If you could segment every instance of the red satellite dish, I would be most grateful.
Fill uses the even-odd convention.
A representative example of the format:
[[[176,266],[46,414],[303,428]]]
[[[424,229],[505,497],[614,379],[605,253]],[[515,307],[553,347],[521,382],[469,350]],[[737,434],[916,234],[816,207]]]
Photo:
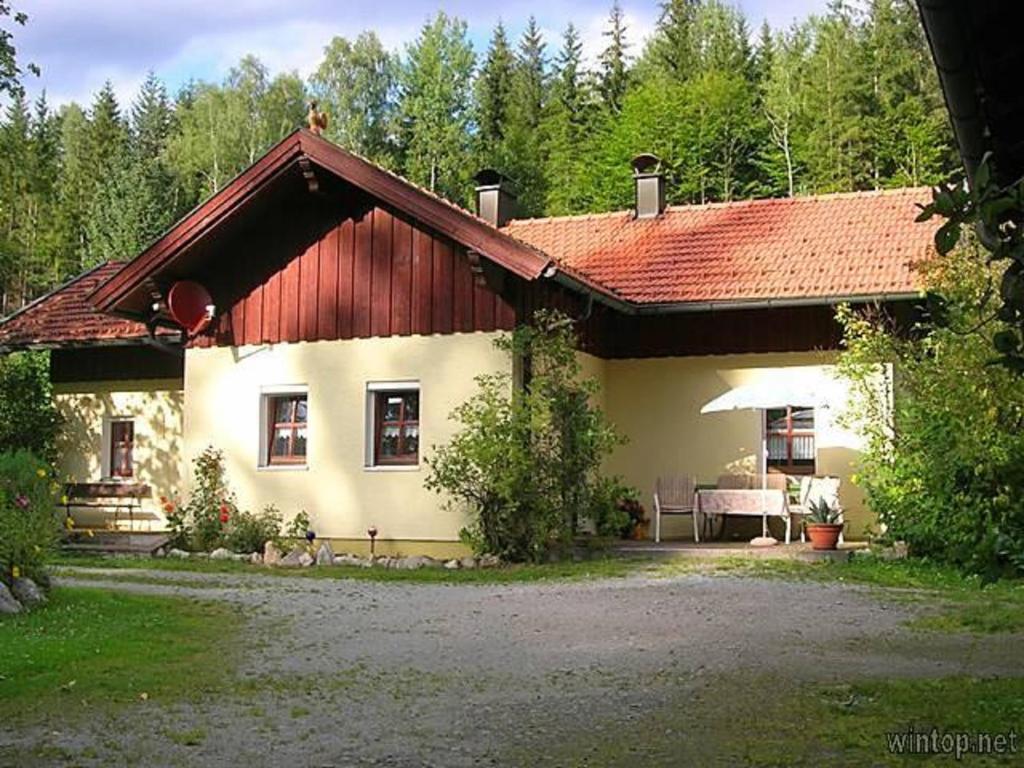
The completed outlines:
[[[203,329],[212,319],[213,307],[213,300],[207,289],[202,285],[196,282],[188,280],[175,282],[168,293],[167,302],[169,311],[174,320],[185,329],[189,335],[197,333]]]

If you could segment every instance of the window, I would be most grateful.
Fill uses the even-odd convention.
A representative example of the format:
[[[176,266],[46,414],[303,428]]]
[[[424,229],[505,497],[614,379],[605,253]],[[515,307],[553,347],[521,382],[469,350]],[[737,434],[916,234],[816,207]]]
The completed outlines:
[[[266,425],[266,465],[302,465],[306,464],[308,419],[307,395],[304,393],[265,395],[267,420]]]
[[[371,465],[378,466],[401,465],[417,465],[419,461],[418,451],[419,443],[419,389],[410,387],[399,389],[377,389],[370,387],[370,405],[373,418],[373,431]]]
[[[130,478],[134,477],[133,464],[134,434],[134,421],[127,419],[118,419],[110,421],[109,468],[110,478]]]
[[[814,408],[805,406],[789,406],[785,408],[767,409],[766,417],[767,466],[788,474],[815,474],[815,466]]]

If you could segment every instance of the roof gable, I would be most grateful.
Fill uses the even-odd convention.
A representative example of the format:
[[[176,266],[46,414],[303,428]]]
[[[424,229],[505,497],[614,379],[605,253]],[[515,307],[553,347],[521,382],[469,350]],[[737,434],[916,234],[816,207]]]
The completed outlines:
[[[278,180],[299,170],[305,175],[326,171],[351,184],[521,277],[531,279],[539,277],[550,262],[545,255],[528,244],[513,238],[466,211],[302,128],[289,135],[221,190],[181,219],[174,227],[101,286],[89,297],[92,304],[101,311],[137,315],[146,303],[146,281],[170,266],[182,253],[229,221]]]

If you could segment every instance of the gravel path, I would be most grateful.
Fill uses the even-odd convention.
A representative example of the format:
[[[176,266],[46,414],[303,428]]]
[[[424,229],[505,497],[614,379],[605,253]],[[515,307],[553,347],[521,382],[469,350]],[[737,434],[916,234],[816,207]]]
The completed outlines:
[[[347,766],[351,765],[440,766],[561,764],[545,750],[553,744],[583,740],[589,729],[631,727],[651,711],[691,693],[707,706],[712,691],[724,702],[783,679],[788,684],[877,677],[1024,675],[1019,636],[976,637],[910,632],[903,624],[925,607],[912,601],[887,599],[864,587],[716,576],[692,576],[505,585],[436,585],[183,573],[163,574],[171,583],[131,583],[131,572],[110,571],[111,581],[80,581],[82,585],[228,601],[243,606],[250,617],[240,675],[248,684],[218,700],[125,712],[110,722],[24,729],[0,736],[27,751],[45,742],[82,765],[211,766]],[[167,735],[201,726],[207,735],[199,745],[182,746]],[[160,572],[145,571],[146,579],[160,578]],[[68,765],[39,758],[39,765]]]

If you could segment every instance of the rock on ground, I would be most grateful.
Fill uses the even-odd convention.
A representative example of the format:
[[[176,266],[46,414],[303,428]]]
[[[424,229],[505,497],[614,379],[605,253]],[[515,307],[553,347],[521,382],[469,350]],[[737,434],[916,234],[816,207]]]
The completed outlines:
[[[422,556],[414,556],[399,558],[393,561],[391,567],[398,569],[409,570],[413,570],[426,567],[439,567],[443,564],[433,558],[420,555]]]
[[[267,541],[264,546],[263,561],[263,565],[272,566],[278,565],[282,557],[281,550],[275,545],[273,541]]]
[[[23,606],[28,607],[46,602],[46,597],[43,591],[32,579],[25,577],[13,579],[11,587],[11,592],[16,600],[18,600]]]
[[[313,565],[315,561],[308,551],[301,547],[296,547],[287,555],[279,560],[276,564],[281,567],[307,567]]]
[[[167,557],[172,558],[183,559],[187,559],[190,557],[190,553],[181,549],[177,548],[171,548],[167,553]]]
[[[343,554],[335,556],[334,565],[346,565],[362,567],[369,567],[373,564],[371,560],[351,554]]]
[[[319,547],[316,557],[316,565],[332,565],[334,561],[334,554],[329,542],[325,541]]]
[[[234,558],[234,553],[225,548],[221,547],[212,551],[209,556],[211,560],[228,560]]]
[[[13,614],[20,613],[22,608],[21,604],[15,599],[11,592],[5,584],[0,581],[0,615],[5,614]]]

